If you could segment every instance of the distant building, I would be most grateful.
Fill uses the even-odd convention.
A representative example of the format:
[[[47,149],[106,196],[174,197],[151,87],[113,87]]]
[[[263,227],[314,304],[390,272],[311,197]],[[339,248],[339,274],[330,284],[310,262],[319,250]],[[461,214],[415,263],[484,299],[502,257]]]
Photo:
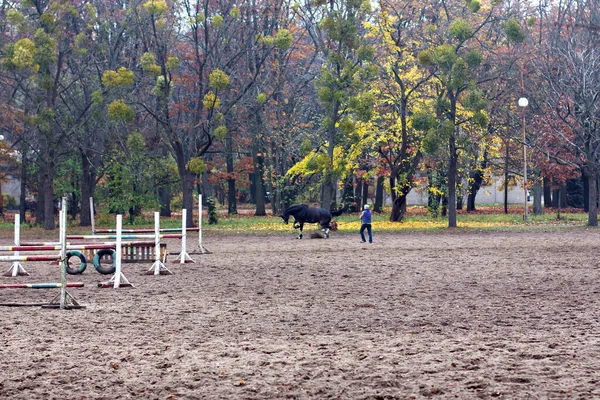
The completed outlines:
[[[476,205],[504,204],[504,195],[503,182],[499,179],[495,179],[490,186],[482,186],[478,192],[475,201]],[[426,206],[428,203],[428,196],[426,188],[425,186],[412,189],[407,198],[407,205],[412,206]],[[514,187],[509,187],[507,200],[508,204],[516,204],[523,203],[523,190],[522,186],[518,186]],[[466,196],[464,199],[466,205]]]

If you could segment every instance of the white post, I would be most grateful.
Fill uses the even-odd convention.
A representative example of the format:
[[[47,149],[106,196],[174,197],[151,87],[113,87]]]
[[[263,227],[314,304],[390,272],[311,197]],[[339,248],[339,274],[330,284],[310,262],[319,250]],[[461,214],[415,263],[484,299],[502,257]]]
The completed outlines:
[[[14,261],[8,271],[3,275],[8,276],[14,277],[19,276],[29,276],[29,273],[24,269],[19,261]],[[19,247],[20,243],[20,214],[15,214],[14,227],[14,245]],[[19,251],[15,251],[14,254],[15,257],[19,257],[20,255]]]
[[[187,211],[186,209],[182,209],[182,237],[181,241],[182,245],[181,251],[180,264],[184,264],[185,262],[185,257],[183,256],[186,251],[187,246],[186,235],[187,237],[187,232],[186,228],[187,224]]]
[[[60,309],[65,309],[67,297],[66,286],[66,243],[66,208],[67,200],[63,196],[61,208],[59,215],[60,234],[59,235],[61,244],[60,255],[61,286],[60,305]]]
[[[198,232],[199,242],[198,247],[199,245],[199,251],[203,253],[204,249],[202,243],[202,216],[203,218],[202,211],[202,194],[199,194],[198,203],[199,218],[198,219]]]
[[[193,251],[192,254],[204,254],[209,253],[203,245],[202,230],[202,221],[203,217],[202,208],[202,194],[199,194],[198,199],[198,212],[199,216],[198,219],[198,248]]]
[[[187,247],[186,241],[187,225],[187,210],[182,208],[182,214],[181,243],[182,243],[181,252],[175,261],[178,259],[180,264],[183,264],[187,262],[195,262],[188,254],[186,249]]]
[[[109,281],[99,284],[98,286],[103,288],[114,287],[112,288],[127,287],[133,287],[133,286],[122,273],[122,215],[118,214],[116,217],[116,236],[114,236],[116,240],[114,257],[113,261],[115,265],[115,273]],[[84,239],[89,238],[100,238],[96,235],[92,235],[91,237],[83,237]],[[113,235],[104,238],[111,238]]]
[[[155,255],[154,272],[155,276],[160,274],[160,264],[162,264],[160,257],[160,213],[155,211]]]
[[[115,261],[116,268],[114,284],[113,288],[119,288],[121,281],[122,268],[121,265],[121,256],[122,248],[121,250],[122,240],[121,236],[122,234],[122,215],[118,214],[116,218],[116,236]]]
[[[14,245],[16,246],[20,246],[20,215],[18,212],[16,215],[15,213],[14,228]],[[19,252],[15,250],[14,254],[15,256],[19,256]]]
[[[160,256],[160,213],[155,211],[155,260],[151,268],[146,272],[149,274],[160,275],[161,273],[166,274],[173,274],[166,267],[162,262]]]
[[[94,206],[93,197],[91,197],[89,198],[90,206],[90,213],[91,223],[92,233],[95,233],[95,221],[94,210]]]

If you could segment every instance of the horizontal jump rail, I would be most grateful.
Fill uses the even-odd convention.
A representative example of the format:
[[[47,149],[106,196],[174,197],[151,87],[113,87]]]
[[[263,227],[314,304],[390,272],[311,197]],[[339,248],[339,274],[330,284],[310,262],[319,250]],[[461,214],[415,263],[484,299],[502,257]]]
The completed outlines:
[[[124,233],[153,233],[156,231],[151,228],[138,228],[136,229],[122,229],[121,232]],[[103,228],[99,229],[95,229],[94,233],[116,233],[116,229],[108,228]],[[181,232],[183,228],[160,228],[158,232]],[[189,227],[184,229],[187,231],[198,231],[198,227]]]
[[[83,240],[102,239],[117,239],[117,235],[68,235],[67,239]],[[155,238],[155,235],[121,235],[121,239],[140,239],[144,238],[146,239]],[[157,236],[160,238],[169,238],[180,239],[184,236],[181,234],[161,234]]]
[[[0,284],[0,289],[39,289],[60,288],[64,287],[62,283],[30,283],[28,284]],[[65,287],[84,287],[84,282],[68,282]]]
[[[0,251],[48,251],[61,250],[61,246],[57,245],[49,245],[32,245],[10,246],[0,246]],[[67,243],[66,250],[106,249],[113,249],[117,246],[115,242],[106,242],[102,243],[86,243],[74,244]],[[156,244],[153,242],[126,242],[121,244],[122,247],[133,247],[152,246]]]
[[[0,261],[24,261],[22,262],[29,261],[56,261],[60,260],[60,256],[56,255],[55,256],[45,255],[29,255],[25,256],[0,256]]]
[[[67,242],[66,245],[67,247],[71,246],[75,246],[84,245],[82,246],[109,245],[115,247],[117,243],[112,241],[92,243],[83,241],[84,242]],[[155,245],[155,241],[126,241],[121,243],[122,248],[123,247],[148,246]],[[62,244],[58,242],[45,242],[41,243],[31,242],[25,242],[20,244],[23,246],[59,246]],[[94,247],[87,247],[91,249]]]

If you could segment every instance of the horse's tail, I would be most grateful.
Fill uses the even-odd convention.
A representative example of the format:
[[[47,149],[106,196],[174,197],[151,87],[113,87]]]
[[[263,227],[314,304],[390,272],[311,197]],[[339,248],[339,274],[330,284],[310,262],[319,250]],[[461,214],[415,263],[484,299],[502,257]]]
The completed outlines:
[[[332,217],[339,216],[348,209],[348,205],[345,205],[344,207],[336,211],[332,211],[331,213]]]

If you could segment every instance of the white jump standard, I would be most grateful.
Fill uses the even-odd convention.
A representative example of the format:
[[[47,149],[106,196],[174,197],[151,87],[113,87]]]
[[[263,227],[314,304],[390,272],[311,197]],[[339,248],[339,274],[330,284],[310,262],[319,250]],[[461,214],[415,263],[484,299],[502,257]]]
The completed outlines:
[[[160,213],[155,211],[155,260],[153,264],[150,269],[145,273],[148,275],[171,275],[172,273],[164,264],[161,260],[160,255],[160,239],[159,235],[160,231]]]
[[[19,276],[28,276],[30,275],[22,266],[19,261],[23,260],[14,259],[12,264],[8,271],[3,276],[10,276],[14,277]],[[20,214],[15,214],[14,227],[14,245],[19,247],[20,243]],[[17,258],[19,255],[19,251],[15,251],[14,254]]]
[[[206,254],[211,253],[203,246],[202,235],[202,222],[203,218],[202,205],[202,196],[203,195],[199,194],[198,199],[198,246],[196,249],[191,252],[191,254]]]
[[[67,261],[66,238],[66,198],[63,198],[59,215],[60,241],[61,244],[59,254],[54,256],[50,255],[27,255],[21,256],[17,250],[27,249],[27,247],[20,246],[20,238],[18,229],[19,225],[19,218],[15,217],[15,246],[7,248],[16,252],[12,255],[6,256],[0,256],[0,261],[13,261],[12,268],[12,273],[8,276],[17,276],[20,268],[17,261],[52,261],[59,260],[61,279],[60,283],[27,283],[0,285],[0,289],[37,289],[60,288],[60,293],[52,299],[49,303],[37,304],[1,304],[6,306],[25,305],[40,305],[47,308],[56,308],[65,309],[84,308],[66,291],[67,287],[82,287],[83,283],[67,283],[66,279]],[[34,251],[38,250],[42,251],[40,247],[32,249]],[[7,251],[1,248],[0,250]]]
[[[116,238],[115,259],[115,263],[116,269],[115,273],[111,279],[103,283],[99,283],[97,287],[105,288],[114,287],[112,288],[127,287],[133,287],[133,286],[122,273],[122,262],[121,264],[122,252],[121,232],[122,224],[122,215],[116,215],[116,225],[117,233]]]

